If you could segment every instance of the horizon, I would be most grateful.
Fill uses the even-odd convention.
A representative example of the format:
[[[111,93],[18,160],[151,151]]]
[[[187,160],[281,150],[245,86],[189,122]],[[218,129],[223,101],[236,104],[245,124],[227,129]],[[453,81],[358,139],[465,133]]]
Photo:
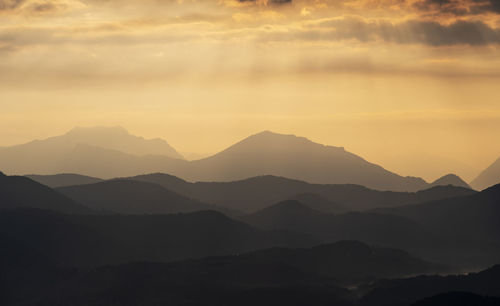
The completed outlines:
[[[267,129],[286,134],[303,135],[316,142],[343,147],[400,174],[432,178],[457,168],[462,176],[471,178],[500,156],[500,143],[494,139],[500,134],[500,107],[497,96],[500,77],[500,13],[497,0],[382,0],[378,1],[324,0],[200,0],[196,1],[120,0],[105,1],[87,0],[0,0],[0,147],[61,134],[75,126],[122,125],[134,134],[150,138],[162,137],[180,151],[197,157],[212,154],[249,135]]]
[[[315,140],[306,135],[299,135],[291,133],[282,133],[267,129],[252,133],[235,140],[231,143],[221,144],[221,147],[215,151],[209,153],[191,152],[186,152],[180,149],[168,139],[160,136],[152,137],[147,137],[130,131],[126,126],[120,125],[99,125],[97,126],[75,126],[62,133],[29,140],[24,142],[11,145],[0,145],[0,147],[7,147],[25,144],[37,140],[39,141],[54,137],[61,136],[78,129],[82,129],[86,130],[93,129],[108,129],[119,128],[125,130],[131,135],[143,138],[147,140],[160,139],[165,141],[178,152],[187,160],[197,160],[206,158],[214,155],[251,136],[257,135],[266,132],[270,132],[274,134],[286,135],[305,138],[313,142],[327,146],[342,147],[347,151],[357,155],[370,162],[381,166],[385,169],[403,176],[420,177],[428,182],[432,182],[448,174],[456,174],[467,182],[471,182],[482,171],[498,159],[497,157],[490,161],[486,160],[481,164],[476,164],[482,166],[481,168],[467,169],[468,165],[459,161],[455,161],[457,165],[464,164],[463,168],[458,167],[453,169],[449,167],[449,171],[438,169],[430,173],[423,170],[412,172],[412,169],[397,167],[405,162],[405,157],[395,163],[388,162],[392,156],[388,154],[387,156],[378,156],[378,160],[371,158],[362,152],[355,151],[341,144],[323,143]],[[437,155],[426,155],[421,159],[433,163],[433,157],[438,164],[444,158]],[[450,161],[454,160],[451,158],[445,158]],[[414,158],[411,154],[407,158]],[[196,158],[188,158],[193,156]]]

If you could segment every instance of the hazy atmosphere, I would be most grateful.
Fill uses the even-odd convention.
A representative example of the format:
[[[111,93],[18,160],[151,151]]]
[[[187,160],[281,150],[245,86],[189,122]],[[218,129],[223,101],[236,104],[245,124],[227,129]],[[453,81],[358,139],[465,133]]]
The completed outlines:
[[[150,138],[161,137],[189,158],[208,156],[251,134],[266,130],[303,136],[320,143],[343,147],[400,174],[418,176],[431,180],[447,172],[455,172],[467,179],[472,179],[500,155],[500,142],[494,140],[500,133],[500,105],[497,92],[500,79],[500,8],[496,0],[405,0],[351,1],[341,0],[229,1],[89,0],[1,0],[0,8],[0,145],[7,146],[61,134],[76,126],[123,126],[134,134]]]
[[[500,306],[500,0],[0,0],[0,306],[480,306]]]

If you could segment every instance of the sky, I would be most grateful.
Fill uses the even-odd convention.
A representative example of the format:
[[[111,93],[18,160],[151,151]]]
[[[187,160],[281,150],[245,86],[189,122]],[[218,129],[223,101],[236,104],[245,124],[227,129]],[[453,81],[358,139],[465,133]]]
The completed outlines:
[[[450,171],[470,180],[500,156],[500,0],[137,0],[0,0],[0,146],[7,146],[61,134],[76,126],[123,126],[135,135],[163,138],[186,156],[205,156],[216,152],[250,135],[265,130],[304,136],[321,143],[342,147],[399,174],[417,176],[432,180]]]

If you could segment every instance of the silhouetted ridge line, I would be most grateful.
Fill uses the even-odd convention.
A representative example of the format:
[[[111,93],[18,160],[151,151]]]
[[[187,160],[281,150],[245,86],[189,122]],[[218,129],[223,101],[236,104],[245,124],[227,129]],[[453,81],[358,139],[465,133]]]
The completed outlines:
[[[46,186],[36,182],[26,177],[18,176],[12,176],[0,175],[0,209],[9,209],[23,207],[29,207],[54,210],[65,213],[74,213],[78,214],[83,213],[90,213],[93,211],[85,206],[72,200],[64,195]]]
[[[226,182],[201,182],[191,183],[168,174],[157,173],[150,175],[142,175],[128,178],[134,180],[138,180],[158,184],[168,189],[183,195],[203,202],[246,212],[253,212],[275,204],[283,200],[296,199],[314,209],[327,212],[336,213],[351,211],[372,209],[376,207],[391,207],[417,203],[432,200],[465,195],[475,193],[475,191],[466,188],[450,186],[437,186],[433,188],[412,193],[404,192],[386,192],[369,189],[363,186],[350,184],[329,185],[321,184],[312,184],[302,181],[269,175],[254,177],[238,181]],[[305,197],[300,195],[309,194]]]

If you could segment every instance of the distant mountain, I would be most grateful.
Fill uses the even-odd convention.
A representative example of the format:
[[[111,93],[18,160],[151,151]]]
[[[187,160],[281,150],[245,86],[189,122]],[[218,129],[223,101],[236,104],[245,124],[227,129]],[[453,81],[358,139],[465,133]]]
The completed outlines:
[[[339,147],[327,146],[313,142],[303,137],[279,134],[266,131],[249,137],[212,156],[199,160],[187,161],[163,140],[147,140],[130,134],[121,127],[115,128],[77,128],[64,135],[36,141],[21,145],[0,149],[0,169],[12,174],[35,173],[40,174],[75,173],[94,177],[109,178],[138,175],[146,173],[165,172],[190,181],[219,181],[226,182],[246,179],[251,177],[267,175],[280,176],[318,184],[355,184],[378,190],[405,191],[418,191],[431,186],[421,178],[400,176],[385,169]]]
[[[53,175],[25,175],[29,178],[40,183],[49,187],[54,188],[66,186],[81,185],[97,183],[103,181],[102,179],[98,178],[92,177],[76,174],[57,174]]]
[[[423,179],[411,177],[403,177],[388,171],[377,165],[370,163],[358,156],[348,152],[340,147],[327,146],[315,143],[305,138],[292,135],[283,135],[266,131],[247,138],[219,153],[207,158],[190,162],[192,171],[179,176],[185,179],[199,181],[233,181],[261,175],[274,175],[321,184],[359,184],[373,189],[403,191],[415,191],[424,188],[427,184]]]
[[[476,188],[478,190],[482,190],[497,184],[500,184],[500,157],[496,161],[483,171],[470,183],[472,187]]]
[[[31,173],[42,174],[77,173],[92,176],[109,178],[122,175],[134,175],[148,171],[170,170],[158,166],[167,161],[168,164],[173,159],[172,164],[182,161],[182,156],[165,141],[160,139],[147,140],[130,134],[124,129],[120,127],[94,127],[92,128],[76,128],[63,135],[41,140],[36,140],[25,144],[8,147],[0,148],[0,169],[11,174],[24,174]]]
[[[485,301],[485,299],[478,298],[477,295],[485,296],[489,296],[500,297],[500,266],[498,265],[481,272],[462,275],[436,276],[420,276],[412,278],[389,280],[383,280],[375,282],[371,285],[373,289],[365,296],[360,300],[360,305],[367,306],[385,306],[430,305],[448,306],[461,305],[499,305],[497,304],[476,304],[477,301]],[[457,296],[460,296],[462,302],[470,301],[470,304],[465,304],[457,303]],[[470,294],[458,294],[458,291],[463,292],[467,292]],[[437,301],[442,301],[438,304],[432,303]],[[470,293],[476,294],[472,297]]]
[[[461,178],[454,174],[448,174],[436,180],[430,184],[430,187],[441,186],[445,186],[449,185],[466,188],[470,188],[470,186],[464,181]]]
[[[106,211],[125,214],[164,214],[182,212],[189,212],[203,210],[215,209],[215,207],[196,200],[190,199],[170,191],[159,185],[151,183],[129,180],[112,180],[98,183],[82,185],[61,187],[56,189],[61,193],[78,202],[98,211]]]
[[[272,176],[261,176],[233,182],[203,182],[191,183],[167,174],[156,173],[156,174],[143,175],[132,177],[130,179],[158,184],[168,189],[188,197],[204,202],[246,212],[254,212],[284,200],[297,199],[315,209],[330,212],[354,211],[372,209],[378,207],[389,207],[400,206],[444,198],[473,194],[475,191],[461,187],[445,186],[438,186],[430,189],[412,193],[404,192],[386,192],[373,190],[357,185],[328,185],[312,184],[301,181]],[[304,194],[309,194],[308,199],[304,199]]]
[[[49,211],[29,209],[0,210],[0,238],[12,239],[48,258],[56,264],[64,266],[93,266],[122,263],[134,261],[155,261],[164,262],[182,259],[234,254],[277,246],[290,247],[298,247],[311,246],[319,241],[308,235],[276,231],[262,231],[213,211],[205,211],[186,214],[154,215],[67,215]]]
[[[78,203],[50,188],[34,181],[26,177],[16,176],[7,176],[0,173],[0,209],[9,209],[22,207],[26,207],[46,209],[67,213],[88,213],[92,211],[85,206]]]

